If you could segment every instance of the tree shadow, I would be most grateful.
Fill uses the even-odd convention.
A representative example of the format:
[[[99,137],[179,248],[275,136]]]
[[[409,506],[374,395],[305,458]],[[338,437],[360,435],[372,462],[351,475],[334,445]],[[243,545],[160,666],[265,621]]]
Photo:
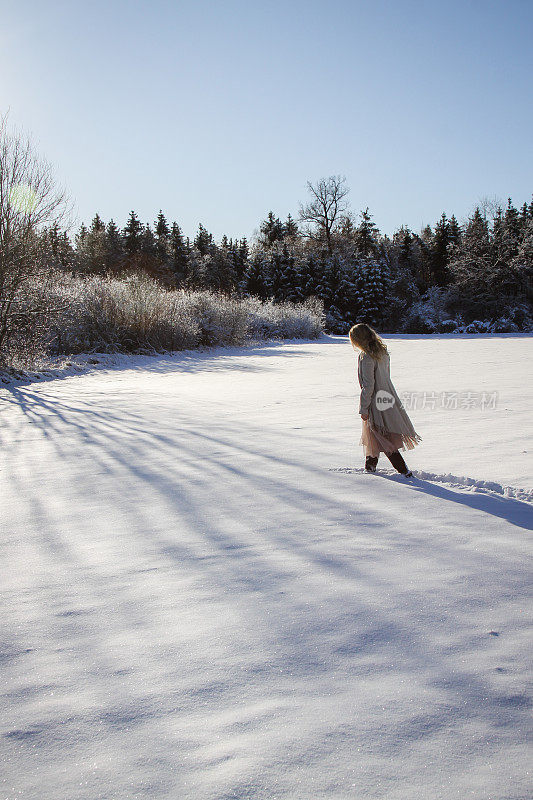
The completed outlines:
[[[204,692],[205,703],[233,709],[241,696],[260,697],[270,691],[290,695],[305,679],[311,701],[331,679],[334,689],[344,675],[355,689],[358,678],[415,674],[421,687],[436,687],[446,693],[447,709],[433,705],[426,714],[407,713],[401,722],[378,716],[379,729],[366,729],[364,747],[393,757],[442,730],[460,734],[464,721],[518,728],[523,722],[526,697],[497,687],[490,677],[466,661],[459,671],[449,641],[468,650],[471,643],[471,610],[465,601],[491,572],[490,601],[495,610],[510,596],[525,596],[528,584],[516,561],[503,562],[499,553],[461,550],[460,541],[411,537],[409,555],[426,557],[441,568],[434,597],[426,585],[407,587],[395,566],[402,557],[404,532],[396,512],[375,498],[338,488],[338,477],[287,452],[284,431],[269,432],[240,418],[211,422],[203,429],[191,414],[176,412],[172,418],[143,415],[94,397],[47,398],[35,392],[14,390],[12,401],[22,409],[16,425],[31,421],[74,473],[64,472],[68,495],[82,479],[84,492],[109,509],[116,495],[98,496],[108,477],[129,500],[117,514],[128,537],[123,557],[108,565],[90,558],[77,539],[93,541],[92,520],[76,518],[72,537],[54,529],[54,506],[47,508],[41,487],[34,486],[34,500],[42,502],[43,529],[34,541],[59,586],[67,573],[77,583],[71,601],[108,612],[98,615],[60,604],[52,583],[39,610],[48,620],[47,648],[74,645],[73,651],[101,702],[98,710],[72,719],[72,741],[82,740],[98,723],[107,728],[141,727],[160,716],[162,731],[169,716],[191,712]],[[181,681],[183,665],[175,656],[182,640],[169,636],[161,653],[144,652],[137,639],[150,640],[151,614],[169,600],[165,582],[146,584],[146,607],[139,603],[143,575],[150,569],[200,582],[210,596],[222,598],[246,618],[244,633],[255,630],[268,634],[264,648],[254,640],[258,652],[236,651],[244,661],[217,683],[221,663],[215,661],[189,690]],[[491,497],[453,492],[423,481],[421,486],[401,486],[489,513]],[[56,734],[62,723],[36,719],[11,732],[19,745],[30,746],[41,730]],[[165,674],[175,677],[177,688],[153,699],[144,687],[147,674],[159,679]],[[131,668],[133,677],[127,691],[112,698],[107,690],[112,676]],[[325,764],[337,739],[313,738],[312,747]],[[129,651],[119,653],[108,645],[119,633],[135,634]],[[24,480],[15,469],[8,477],[23,496]],[[475,646],[483,651],[496,641],[488,634]],[[466,573],[464,596],[451,582]],[[169,752],[164,768],[170,771],[176,762]],[[485,753],[498,746],[496,737],[485,744]],[[353,722],[346,723],[347,739],[354,738]],[[84,473],[83,458],[90,454],[92,467]],[[268,518],[257,517],[256,506],[268,511]],[[113,539],[113,529],[96,533]],[[180,598],[170,608],[179,614]],[[382,547],[375,555],[373,537]],[[160,510],[166,524],[157,523]],[[441,608],[444,595],[450,606]],[[385,476],[393,483],[404,479]],[[294,758],[303,758],[300,746]]]

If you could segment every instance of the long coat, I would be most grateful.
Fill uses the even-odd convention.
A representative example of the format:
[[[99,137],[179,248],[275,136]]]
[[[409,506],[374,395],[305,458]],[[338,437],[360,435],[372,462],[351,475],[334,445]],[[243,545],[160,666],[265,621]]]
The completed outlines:
[[[368,424],[371,429],[386,436],[391,433],[399,435],[407,449],[412,449],[421,439],[414,429],[413,425],[398,396],[390,377],[390,357],[388,353],[378,360],[361,350],[358,360],[358,377],[361,390],[359,410],[360,414],[368,415]]]

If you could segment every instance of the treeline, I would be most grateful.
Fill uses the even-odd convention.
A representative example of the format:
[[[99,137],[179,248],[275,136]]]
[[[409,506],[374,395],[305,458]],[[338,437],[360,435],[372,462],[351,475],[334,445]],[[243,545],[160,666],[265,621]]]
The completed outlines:
[[[308,184],[308,201],[283,221],[272,210],[260,224],[252,241],[223,237],[218,243],[202,224],[192,241],[160,211],[155,222],[142,222],[133,210],[123,228],[97,215],[71,238],[65,227],[70,204],[63,190],[57,188],[49,165],[36,154],[30,141],[9,131],[5,116],[0,119],[0,366],[20,369],[55,355],[92,350],[159,350],[273,337],[316,336],[323,329],[344,335],[354,321],[366,321],[384,332],[505,331],[532,330],[533,201],[517,210],[509,198],[506,208],[478,207],[464,225],[443,213],[435,225],[416,232],[403,226],[390,238],[379,231],[367,208],[357,216],[348,208],[346,179],[335,175]]]
[[[297,303],[316,296],[324,305],[327,331],[344,334],[354,321],[366,321],[384,331],[422,332],[464,330],[528,330],[531,326],[533,262],[533,201],[517,209],[509,198],[506,208],[477,208],[464,225],[443,213],[438,221],[417,233],[403,226],[391,238],[379,232],[367,208],[356,218],[343,199],[347,191],[343,178],[335,177],[308,186],[312,200],[305,207],[301,206],[298,221],[290,215],[283,221],[271,211],[261,223],[253,241],[223,237],[218,243],[202,224],[191,242],[176,222],[169,222],[161,210],[153,224],[141,222],[133,210],[122,230],[113,220],[106,222],[97,214],[89,227],[82,225],[73,241],[56,224],[44,230],[41,237],[54,267],[77,275],[118,277],[139,273],[149,275],[167,289],[208,290],[234,296]]]

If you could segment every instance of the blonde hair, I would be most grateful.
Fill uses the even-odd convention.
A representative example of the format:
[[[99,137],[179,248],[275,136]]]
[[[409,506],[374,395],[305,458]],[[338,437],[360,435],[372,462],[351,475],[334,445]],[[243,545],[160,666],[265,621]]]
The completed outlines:
[[[388,353],[387,347],[381,338],[374,329],[365,323],[359,323],[352,326],[349,332],[349,336],[352,346],[356,346],[375,359],[379,360]]]

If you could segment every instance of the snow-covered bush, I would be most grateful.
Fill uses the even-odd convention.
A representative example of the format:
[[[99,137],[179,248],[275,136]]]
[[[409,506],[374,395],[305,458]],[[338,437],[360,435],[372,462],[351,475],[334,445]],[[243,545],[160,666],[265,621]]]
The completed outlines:
[[[412,305],[402,325],[402,331],[406,333],[429,333],[440,332],[443,324],[450,328],[449,312],[447,307],[448,299],[448,294],[447,290],[439,287],[431,287],[420,299]]]
[[[440,327],[439,332],[446,333],[452,333],[457,329],[458,325],[458,319],[445,319],[440,323]]]
[[[291,303],[275,303],[271,301],[261,301],[255,297],[244,298],[242,302],[248,313],[248,334],[251,339],[285,338],[294,339],[309,339],[318,338],[322,332],[324,324],[323,315],[323,307],[320,301],[315,298],[311,298],[301,304]]]
[[[352,323],[344,318],[343,314],[333,304],[329,309],[326,315],[325,326],[327,332],[337,335],[347,335]]]
[[[200,340],[200,329],[181,293],[166,292],[155,282],[144,276],[133,276],[125,280],[95,277],[88,279],[72,279],[66,283],[63,277],[56,285],[57,296],[64,300],[62,312],[51,319],[50,332],[50,350],[52,354],[77,353],[94,350],[130,352],[143,348],[158,351],[183,349],[197,346]]]
[[[498,333],[517,332],[518,328],[516,324],[511,321],[508,317],[503,316],[497,319],[492,325],[492,332]]]
[[[533,321],[530,316],[528,307],[524,304],[519,304],[513,307],[505,309],[503,314],[495,319],[487,320],[474,320],[467,324],[463,324],[460,317],[457,321],[454,333],[500,333],[529,332],[533,331]]]
[[[432,333],[436,332],[436,327],[433,322],[416,309],[411,309],[405,321],[402,326],[402,332],[407,333]]]
[[[531,315],[532,310],[530,305],[524,303],[520,303],[508,309],[505,316],[507,317],[512,324],[517,326],[518,330],[526,332],[529,332],[533,330],[533,319]]]
[[[474,320],[464,327],[464,332],[473,334],[478,333],[488,333],[492,331],[493,323],[489,320]]]
[[[203,346],[226,345],[238,345],[244,343],[247,337],[248,329],[248,313],[243,302],[235,298],[206,291],[196,291],[194,292],[178,292],[173,294],[181,295],[181,309],[189,315],[196,323],[199,334],[199,344]],[[167,349],[184,349],[179,347]]]
[[[249,340],[276,338],[317,338],[323,330],[323,312],[321,303],[313,298],[301,304],[264,302],[252,297],[238,298],[207,291],[168,291],[147,276],[132,275],[124,279],[100,277],[75,277],[59,274],[44,287],[36,283],[28,287],[27,296],[33,310],[41,294],[43,313],[25,315],[23,302],[20,309],[19,336],[13,338],[10,350],[4,352],[2,366],[28,370],[42,363],[46,357],[89,352],[157,352],[193,349],[201,346],[240,345]]]

